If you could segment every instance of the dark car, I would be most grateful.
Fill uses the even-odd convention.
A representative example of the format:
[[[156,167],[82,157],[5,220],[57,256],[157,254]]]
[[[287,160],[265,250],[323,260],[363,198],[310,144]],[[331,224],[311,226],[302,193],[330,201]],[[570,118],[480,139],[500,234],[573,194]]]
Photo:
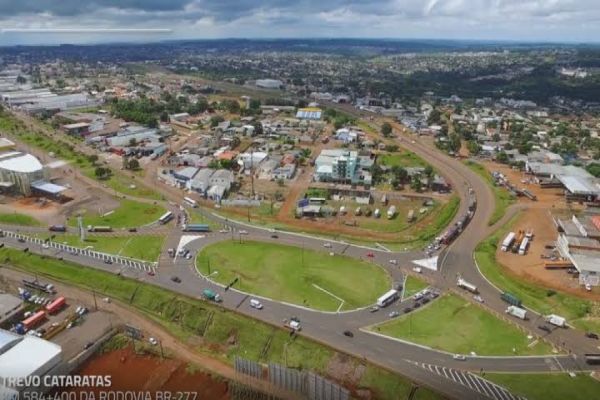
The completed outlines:
[[[107,264],[113,264],[113,262],[109,259],[104,259],[104,263]]]
[[[354,336],[352,332],[348,330],[346,330],[342,333],[346,336],[352,338]]]
[[[598,334],[591,332],[586,332],[585,335],[588,338],[593,339],[597,339],[595,340],[599,339],[599,338]]]
[[[90,348],[92,345],[93,347],[93,342],[88,342],[84,345],[84,349],[86,349],[86,350]]]
[[[410,307],[405,307],[403,311],[405,312],[403,313],[408,313],[412,311],[412,308]]]
[[[132,232],[137,232],[137,228],[133,227],[134,228],[129,228],[129,230],[127,231]]]
[[[550,333],[551,331],[550,327],[549,327],[546,325],[539,325],[538,328],[543,331]]]
[[[180,278],[176,276],[172,276],[171,279],[172,281],[176,283],[180,283],[181,281],[181,279]]]
[[[270,237],[274,239],[276,239],[280,237],[276,234],[272,234]]]
[[[18,238],[18,242],[23,243],[24,243],[27,241],[23,238]]]

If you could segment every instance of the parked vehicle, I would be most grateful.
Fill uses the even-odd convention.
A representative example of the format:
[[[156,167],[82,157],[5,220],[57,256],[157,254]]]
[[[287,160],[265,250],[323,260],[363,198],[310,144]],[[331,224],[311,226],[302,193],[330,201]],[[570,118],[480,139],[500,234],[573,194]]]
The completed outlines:
[[[354,336],[352,332],[348,330],[346,330],[342,333],[346,336],[352,338]]]
[[[388,314],[389,319],[390,318],[395,318],[399,316],[399,312],[397,311],[393,311]]]
[[[52,225],[49,227],[49,231],[56,232],[65,232],[67,231],[67,227],[63,225]]]
[[[177,276],[173,276],[172,275],[171,280],[176,283],[180,283],[181,281],[181,279]]]
[[[552,332],[551,331],[551,328],[546,325],[539,325],[538,328],[539,329],[548,333]]]
[[[501,294],[501,299],[509,304],[514,306],[521,307],[522,303],[520,299],[514,295],[508,292],[505,292]]]
[[[66,299],[62,296],[60,296],[52,302],[46,306],[46,311],[51,314],[57,312],[61,309],[66,305]]]
[[[585,335],[587,338],[594,339],[598,340],[599,338],[598,334],[591,332],[586,332]]]

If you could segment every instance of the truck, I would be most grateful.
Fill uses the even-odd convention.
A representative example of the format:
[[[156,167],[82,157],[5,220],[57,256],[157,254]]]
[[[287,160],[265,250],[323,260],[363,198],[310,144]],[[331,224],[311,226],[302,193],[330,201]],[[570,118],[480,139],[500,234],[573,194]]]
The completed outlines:
[[[565,318],[558,315],[552,314],[549,315],[544,318],[547,322],[558,327],[562,328],[566,326],[566,320]]]
[[[518,253],[521,243],[525,237],[525,233],[523,230],[519,230],[513,243],[510,249],[512,253]]]
[[[283,325],[288,328],[289,328],[293,331],[300,331],[301,329],[300,321],[297,318],[293,317],[289,320],[285,319]]]
[[[525,320],[527,319],[527,312],[525,309],[515,306],[510,305],[512,306],[507,307],[506,311],[504,311],[508,314],[520,319]]]
[[[514,306],[521,307],[522,303],[520,299],[514,295],[508,292],[503,292],[501,295],[501,299],[509,304]]]
[[[387,211],[387,219],[393,219],[396,213],[396,207],[392,205],[392,206],[389,207]]]
[[[457,236],[459,232],[458,227],[454,226],[452,226],[442,235],[441,242],[443,244],[450,244]]]
[[[90,232],[112,232],[112,227],[108,226],[95,226],[89,225],[86,229]]]
[[[22,281],[25,287],[45,292],[49,294],[54,294],[55,290],[54,285],[50,284],[43,283],[36,280],[32,280],[24,279]]]
[[[66,232],[67,230],[66,226],[62,225],[53,225],[49,226],[49,231],[56,232]]]
[[[209,300],[215,302],[221,302],[222,300],[219,294],[215,293],[213,290],[209,289],[204,289],[202,292],[202,296],[207,300]]]
[[[472,293],[477,294],[478,294],[478,290],[476,286],[472,284],[461,278],[458,278],[457,282],[457,286],[466,290]]]
[[[209,232],[210,230],[209,225],[205,224],[185,224],[182,229],[185,232]]]
[[[525,255],[529,242],[529,238],[527,237],[525,237],[522,241],[519,248],[518,253],[520,255]]]
[[[407,222],[413,222],[413,221],[415,217],[415,213],[413,209],[410,209],[407,215]]]
[[[501,250],[505,252],[508,251],[516,236],[515,232],[509,232],[503,241],[501,245]]]
[[[45,311],[41,310],[40,310],[24,320],[22,322],[24,329],[27,331],[31,329],[40,324],[40,323],[46,319],[46,315]]]
[[[66,299],[62,296],[60,296],[53,301],[46,305],[46,311],[50,314],[56,313],[66,305]]]

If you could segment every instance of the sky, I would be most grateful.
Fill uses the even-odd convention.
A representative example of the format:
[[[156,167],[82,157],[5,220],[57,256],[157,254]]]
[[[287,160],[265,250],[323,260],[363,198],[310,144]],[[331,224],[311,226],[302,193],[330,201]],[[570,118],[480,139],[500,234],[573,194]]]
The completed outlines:
[[[63,0],[0,0],[0,45],[121,42],[173,40],[182,39],[247,38],[359,38],[446,39],[537,41],[564,42],[600,42],[600,0],[294,0]],[[131,30],[140,29],[144,31],[101,31],[102,29]],[[64,32],[47,31],[58,28]]]

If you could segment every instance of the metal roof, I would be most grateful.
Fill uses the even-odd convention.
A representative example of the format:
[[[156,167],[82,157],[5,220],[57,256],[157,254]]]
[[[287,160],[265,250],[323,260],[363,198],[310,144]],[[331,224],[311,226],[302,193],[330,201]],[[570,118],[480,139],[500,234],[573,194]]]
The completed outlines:
[[[31,184],[31,187],[38,190],[51,194],[57,194],[67,190],[67,188],[62,186],[47,182],[43,181],[36,181]]]
[[[17,342],[21,339],[21,337],[8,331],[0,329],[0,354],[4,353],[7,350],[11,347]]]
[[[42,169],[43,167],[39,160],[34,156],[30,154],[26,154],[17,152],[9,152],[11,153],[0,154],[0,169],[23,173],[29,173],[36,172]]]
[[[7,377],[24,378],[37,372],[40,367],[46,366],[54,360],[59,360],[62,350],[60,346],[46,340],[31,336],[25,335],[18,343],[2,354],[0,356],[0,376]]]

